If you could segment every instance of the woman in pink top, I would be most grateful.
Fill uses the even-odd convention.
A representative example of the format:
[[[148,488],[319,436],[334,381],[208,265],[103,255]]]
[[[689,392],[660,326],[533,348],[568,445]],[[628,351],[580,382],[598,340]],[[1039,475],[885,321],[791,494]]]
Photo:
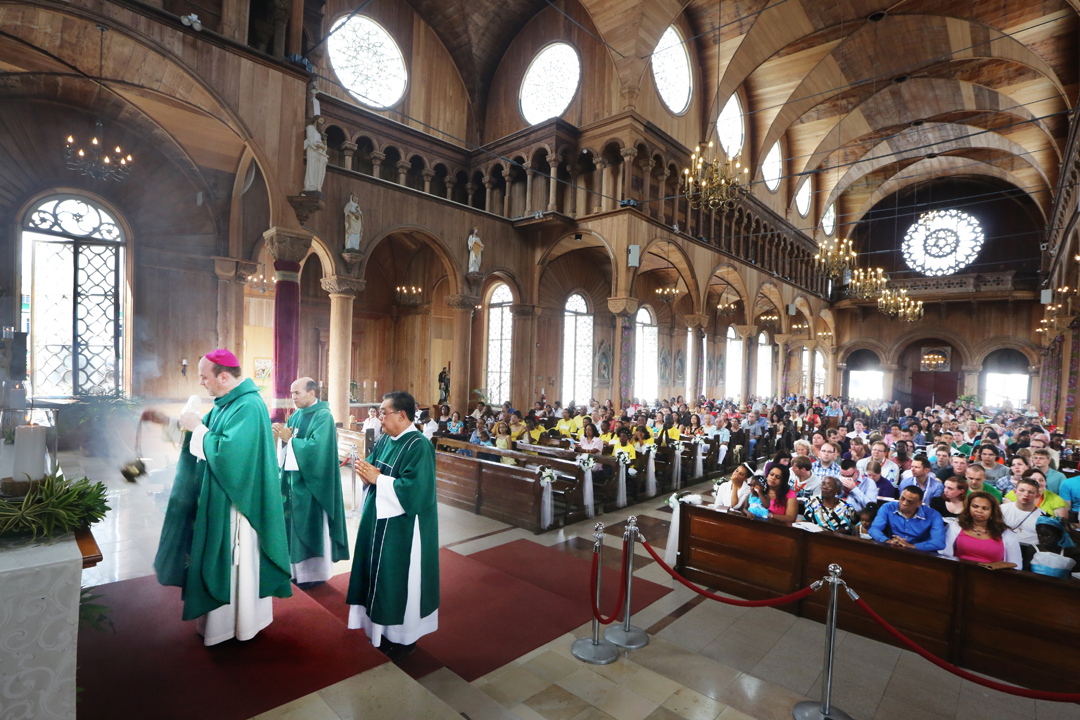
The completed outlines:
[[[788,466],[778,464],[769,469],[764,487],[757,478],[753,479],[751,486],[752,492],[758,496],[762,507],[768,508],[768,519],[772,521],[791,523],[796,521],[798,514],[798,506],[795,492],[789,486],[790,471]]]
[[[945,547],[939,554],[993,566],[995,568],[1022,567],[1022,561],[1018,538],[1006,525],[996,498],[984,491],[976,491],[967,496],[963,509],[954,523],[949,524]]]
[[[583,453],[602,453],[604,446],[603,440],[597,434],[596,426],[593,423],[589,422],[584,425],[582,436],[578,443],[577,451]]]

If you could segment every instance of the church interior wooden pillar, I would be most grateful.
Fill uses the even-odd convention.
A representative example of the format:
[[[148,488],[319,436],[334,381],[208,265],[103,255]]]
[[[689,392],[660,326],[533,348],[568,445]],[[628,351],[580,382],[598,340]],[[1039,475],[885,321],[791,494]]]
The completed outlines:
[[[640,300],[632,297],[614,297],[608,299],[608,308],[616,317],[616,333],[614,347],[615,402],[616,409],[624,403],[629,403],[633,393],[633,359],[634,324],[633,317],[640,305]]]
[[[515,304],[510,308],[514,319],[512,332],[513,340],[512,356],[515,360],[511,370],[511,390],[510,397],[513,407],[523,409],[523,414],[539,397],[538,389],[534,387],[534,378],[536,374],[537,319],[541,313],[542,307],[538,305],[524,304]]]
[[[470,361],[472,342],[473,313],[480,300],[477,296],[457,294],[446,296],[445,303],[453,312],[453,358],[450,369],[450,387],[449,402],[457,410],[465,414],[468,410],[471,393],[470,382]]]
[[[336,276],[321,279],[321,287],[330,294],[330,321],[328,363],[327,397],[329,406],[335,421],[348,426],[349,416],[353,320],[353,304],[356,295],[364,290],[365,281],[345,276]]]
[[[687,398],[688,404],[692,404],[695,397],[700,394],[702,390],[701,385],[702,379],[699,365],[703,335],[700,328],[707,325],[709,319],[707,315],[688,315],[686,317],[693,339],[689,344],[686,369],[690,397]]]
[[[299,357],[300,307],[300,274],[301,264],[310,250],[312,239],[310,233],[274,227],[263,234],[267,250],[274,259],[275,278],[274,327],[274,354],[273,367],[274,389],[271,412],[275,422],[284,422],[286,409],[291,407],[291,385],[297,376]]]

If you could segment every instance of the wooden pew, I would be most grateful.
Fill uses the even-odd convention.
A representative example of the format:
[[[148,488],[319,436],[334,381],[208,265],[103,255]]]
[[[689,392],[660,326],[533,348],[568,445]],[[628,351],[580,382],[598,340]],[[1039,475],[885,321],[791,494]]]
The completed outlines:
[[[503,450],[445,438],[436,438],[436,486],[439,499],[454,506],[538,533],[542,531],[540,517],[543,487],[540,481],[542,467],[550,467],[563,478],[553,482],[553,491],[564,506],[562,514],[556,509],[553,526],[564,525],[585,518],[582,488],[583,473],[577,463],[552,457],[542,457],[513,450]],[[514,465],[457,454],[459,450],[515,459],[519,465]]]
[[[1080,692],[1080,655],[1063,650],[1080,645],[1080,583],[1013,570],[989,570],[977,564],[884,545],[854,537],[824,532],[817,533],[681,503],[678,571],[689,580],[746,598],[761,599],[786,595],[824,577],[831,562],[842,566],[844,580],[879,614],[908,637],[940,657],[959,666],[1028,687],[1059,692]],[[837,625],[850,632],[886,642],[897,644],[841,592]],[[825,619],[827,596],[824,590],[780,609],[821,621]]]

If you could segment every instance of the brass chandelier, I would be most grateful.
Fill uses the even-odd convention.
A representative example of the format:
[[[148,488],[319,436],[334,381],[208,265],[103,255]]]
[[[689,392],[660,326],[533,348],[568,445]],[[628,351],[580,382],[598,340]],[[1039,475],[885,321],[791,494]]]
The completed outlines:
[[[715,210],[725,207],[730,209],[738,198],[747,191],[748,168],[742,166],[737,157],[724,162],[719,159],[714,142],[710,141],[707,148],[711,157],[706,159],[699,145],[691,156],[690,167],[684,169],[683,186],[685,198],[692,209],[704,207]]]
[[[923,301],[915,301],[907,296],[907,291],[903,289],[898,290],[885,288],[878,300],[878,309],[882,312],[903,322],[915,322],[924,316]]]
[[[829,277],[835,280],[854,270],[855,262],[857,256],[853,249],[853,244],[851,240],[836,239],[826,239],[819,247],[819,251],[814,257],[815,269]]]
[[[879,298],[882,294],[886,287],[887,279],[882,268],[868,269],[859,269],[852,271],[847,290],[849,297],[858,299],[871,300]]]

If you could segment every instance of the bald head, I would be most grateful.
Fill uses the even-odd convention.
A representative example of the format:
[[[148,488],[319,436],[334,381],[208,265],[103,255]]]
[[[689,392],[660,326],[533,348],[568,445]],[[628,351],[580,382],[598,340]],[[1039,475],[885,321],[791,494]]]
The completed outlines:
[[[312,379],[307,377],[302,377],[292,383],[291,388],[291,396],[295,406],[299,409],[308,407],[314,404],[318,399],[317,395],[318,383]]]

